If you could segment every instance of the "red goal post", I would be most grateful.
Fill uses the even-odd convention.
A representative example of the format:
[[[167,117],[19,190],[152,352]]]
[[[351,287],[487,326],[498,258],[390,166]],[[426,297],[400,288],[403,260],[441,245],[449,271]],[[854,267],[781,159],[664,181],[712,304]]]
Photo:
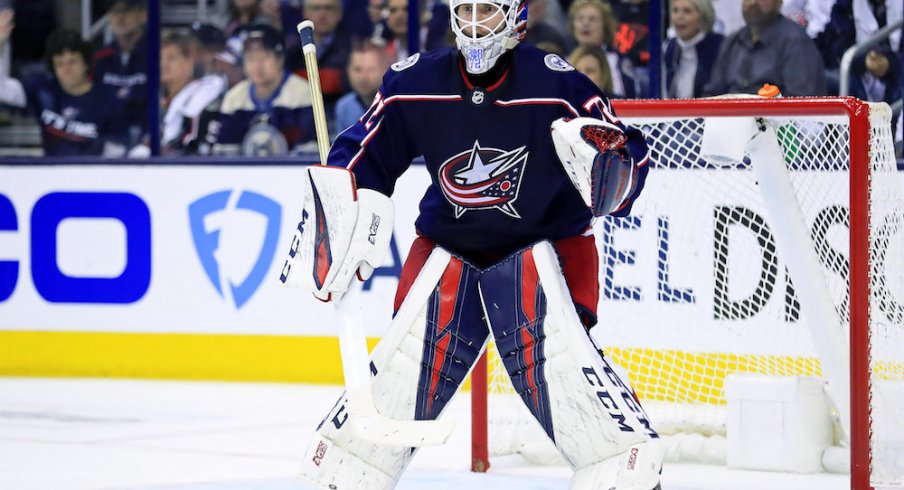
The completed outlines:
[[[847,194],[846,203],[849,214],[847,265],[836,264],[837,269],[827,274],[829,283],[842,276],[847,281],[834,296],[841,305],[847,302],[847,312],[839,313],[840,322],[849,324],[848,333],[850,422],[851,486],[856,489],[871,488],[871,467],[877,446],[871,436],[876,432],[871,425],[872,403],[881,403],[872,391],[877,374],[896,383],[902,380],[901,357],[892,353],[890,358],[872,357],[870,340],[877,327],[870,324],[871,302],[874,315],[878,315],[871,267],[888,267],[889,257],[881,247],[889,248],[896,238],[895,227],[889,236],[876,238],[876,219],[882,219],[878,210],[898,217],[902,205],[898,179],[880,192],[872,187],[882,185],[884,176],[898,177],[893,155],[888,106],[869,104],[853,98],[792,98],[766,99],[749,97],[690,100],[613,100],[616,114],[627,123],[644,125],[652,151],[652,161],[678,172],[691,170],[713,180],[691,189],[708,189],[723,186],[718,179],[744,172],[743,161],[723,172],[693,155],[698,152],[704,119],[732,117],[764,118],[775,122],[788,168],[794,174],[844,174],[848,190],[807,189],[795,182],[804,208],[811,205],[804,200],[823,194]],[[487,362],[485,353],[472,372],[472,471],[485,471],[490,466],[489,449],[493,442],[487,428],[487,385]],[[894,330],[891,341],[903,349],[900,318],[893,315],[891,326],[883,325]],[[655,198],[656,189],[648,186],[632,214],[645,213],[642,200]],[[808,353],[794,358],[817,358],[814,369],[804,369],[804,373],[822,373],[819,356]],[[646,369],[631,362],[626,367],[636,386],[635,371]],[[603,305],[600,310],[601,325],[594,330],[603,330],[607,315]],[[721,380],[717,379],[708,389],[721,390]],[[759,368],[747,366],[740,370],[756,372]],[[794,298],[790,277],[785,283]],[[837,226],[824,234],[838,234]],[[732,258],[714,259],[728,264]],[[893,272],[902,272],[896,262]],[[646,393],[638,389],[642,402]],[[725,401],[717,396],[716,406]],[[659,376],[671,376],[666,369]],[[748,187],[758,187],[754,179]],[[703,165],[699,168],[690,169],[690,165]],[[823,205],[813,203],[814,210]],[[651,177],[659,170],[654,166]],[[876,343],[886,339],[875,337]],[[878,478],[872,473],[874,485]]]

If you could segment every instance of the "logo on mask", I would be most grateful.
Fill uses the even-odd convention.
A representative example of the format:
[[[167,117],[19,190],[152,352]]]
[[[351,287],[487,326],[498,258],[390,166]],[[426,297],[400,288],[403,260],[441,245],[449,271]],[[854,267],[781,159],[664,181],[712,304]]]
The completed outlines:
[[[440,166],[438,174],[443,193],[453,206],[456,218],[460,217],[467,211],[483,209],[497,209],[514,218],[521,218],[513,206],[518,197],[521,182],[528,156],[526,145],[511,151],[494,148],[482,148],[476,140],[473,148],[451,157]]]
[[[471,68],[471,71],[481,70],[483,67],[484,49],[480,47],[473,47],[469,49],[469,53],[467,61],[467,65]]]
[[[202,197],[190,204],[188,209],[190,226],[197,255],[208,278],[220,296],[234,304],[238,310],[248,302],[262,283],[269,269],[276,251],[281,219],[281,208],[279,204],[266,196],[254,192],[224,190]],[[235,277],[243,278],[234,282]]]

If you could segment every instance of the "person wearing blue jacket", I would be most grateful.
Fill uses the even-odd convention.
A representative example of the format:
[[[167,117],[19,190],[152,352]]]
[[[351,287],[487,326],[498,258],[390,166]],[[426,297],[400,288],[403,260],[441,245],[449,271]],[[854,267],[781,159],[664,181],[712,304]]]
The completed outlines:
[[[665,49],[666,93],[668,98],[693,98],[702,96],[704,86],[709,80],[724,37],[712,31],[715,15],[711,0],[673,0],[670,10],[670,22],[677,36],[669,40]]]

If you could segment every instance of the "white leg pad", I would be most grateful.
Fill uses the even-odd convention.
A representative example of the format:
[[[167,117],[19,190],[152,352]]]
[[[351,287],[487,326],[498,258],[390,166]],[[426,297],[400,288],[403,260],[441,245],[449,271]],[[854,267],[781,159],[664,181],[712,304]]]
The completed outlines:
[[[626,466],[635,448],[658,447],[658,434],[651,428],[649,420],[627,383],[599,353],[579,319],[553,247],[547,242],[541,242],[522,254],[504,261],[483,273],[480,283],[482,297],[492,332],[514,386],[554,442],[565,460],[580,475],[578,484],[586,479],[589,484],[575,488],[609,489],[622,477],[626,488],[634,488],[630,475],[638,473],[633,469],[619,477],[620,457]],[[662,451],[643,449],[634,452],[633,464],[636,469],[638,455],[642,452],[650,471],[638,479],[637,488],[652,490],[657,485]],[[610,475],[609,486],[597,485],[597,473]]]
[[[481,319],[481,311],[476,296],[477,271],[437,246],[424,264],[383,338],[373,351],[371,358],[372,394],[375,407],[381,415],[398,420],[432,420],[439,416],[464,379],[485,345],[488,331]],[[313,437],[303,461],[302,476],[327,489],[392,489],[415,453],[416,448],[372,442],[359,438],[348,420],[347,399],[344,394],[321,423]],[[457,298],[474,297],[470,305],[464,301],[448,301]],[[437,331],[443,334],[438,340]]]
[[[325,437],[314,437],[309,444],[302,466],[302,476],[310,483],[321,489],[338,490],[355,490],[359,489],[388,490],[395,486],[396,478],[388,474],[335,444],[329,439]]]
[[[590,466],[576,470],[570,485],[570,490],[653,490],[659,483],[660,479],[661,465],[663,454],[660,441],[652,440],[647,442],[633,446],[627,451],[618,455]]]

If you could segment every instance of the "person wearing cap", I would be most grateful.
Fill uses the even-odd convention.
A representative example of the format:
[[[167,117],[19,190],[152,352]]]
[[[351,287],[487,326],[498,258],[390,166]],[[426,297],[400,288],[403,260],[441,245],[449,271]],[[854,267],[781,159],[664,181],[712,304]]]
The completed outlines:
[[[217,118],[209,126],[208,138],[213,144],[213,152],[217,154],[240,154],[248,156],[264,156],[283,155],[307,143],[315,144],[314,122],[310,88],[307,81],[284,69],[284,49],[281,35],[271,26],[262,25],[250,28],[243,44],[243,67],[246,79],[228,91],[221,105]]]
[[[195,40],[196,61],[198,65],[196,69],[196,75],[219,75],[225,77],[228,89],[234,86],[243,78],[242,68],[238,65],[240,56],[229,47],[224,33],[216,27],[210,24],[204,24],[196,21],[191,28],[191,37]]]
[[[147,10],[144,0],[115,0],[110,7],[108,12],[113,41],[95,52],[94,80],[112,89],[125,106],[128,127],[130,147],[142,141],[147,131],[147,44],[145,35],[147,18]]]
[[[305,19],[311,20],[314,24],[314,38],[317,49],[317,55],[321,87],[328,113],[339,98],[351,89],[346,73],[352,50],[352,36],[341,27],[344,13],[342,0],[305,0],[302,9],[302,14]],[[307,78],[302,55],[293,58],[292,70],[297,74]]]

